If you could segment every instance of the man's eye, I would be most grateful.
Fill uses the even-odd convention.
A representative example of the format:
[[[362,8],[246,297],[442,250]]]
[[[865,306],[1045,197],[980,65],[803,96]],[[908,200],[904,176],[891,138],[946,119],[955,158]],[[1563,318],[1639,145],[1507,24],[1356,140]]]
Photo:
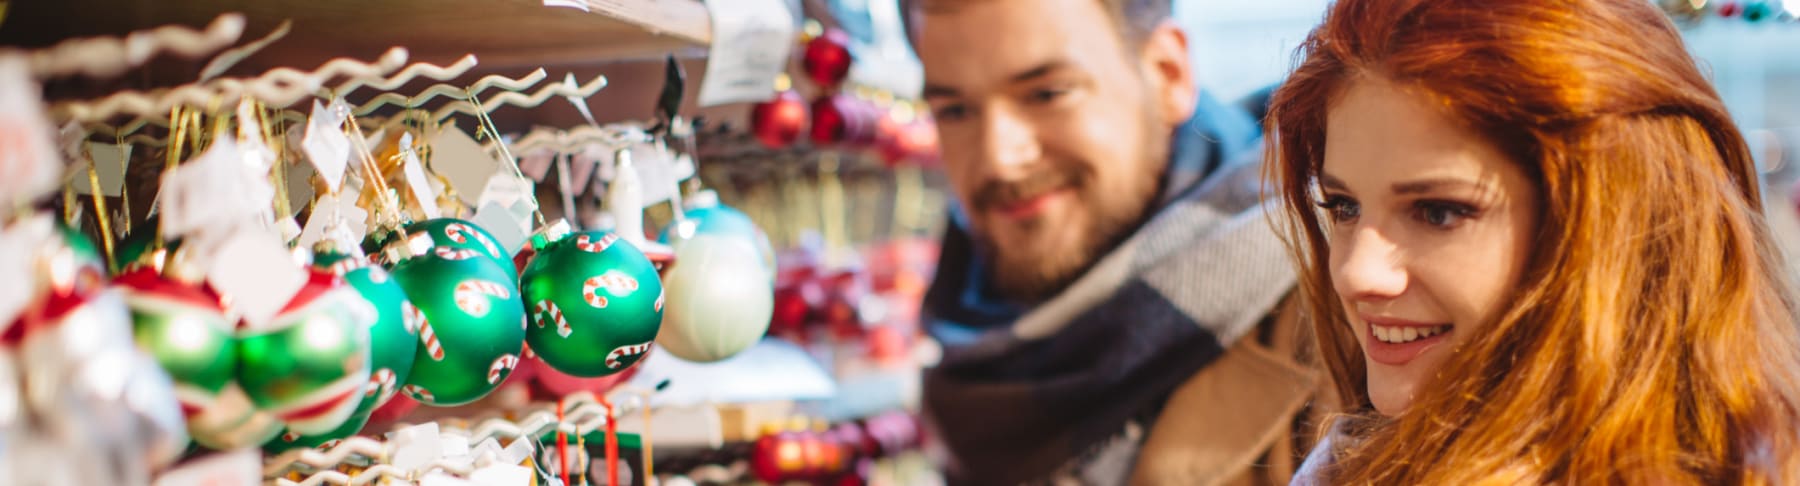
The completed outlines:
[[[1032,91],[1029,96],[1030,102],[1034,104],[1046,104],[1054,102],[1066,95],[1070,91],[1066,88],[1052,88],[1050,89],[1041,89]]]
[[[968,116],[968,110],[966,106],[961,104],[950,104],[934,109],[932,114],[935,122],[949,122],[960,121]]]

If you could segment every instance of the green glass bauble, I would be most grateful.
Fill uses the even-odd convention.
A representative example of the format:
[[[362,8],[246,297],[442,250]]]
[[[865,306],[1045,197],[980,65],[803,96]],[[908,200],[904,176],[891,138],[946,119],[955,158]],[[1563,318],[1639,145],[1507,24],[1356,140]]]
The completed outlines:
[[[506,269],[510,282],[517,282],[517,275],[512,264],[511,257],[492,235],[482,228],[471,222],[452,218],[438,218],[410,224],[405,231],[409,234],[424,232],[432,238],[434,246],[455,248],[476,251],[498,262]]]
[[[58,224],[57,226],[65,243],[73,253],[79,265],[97,267],[105,270],[106,263],[104,257],[91,239],[85,234],[66,224]]]
[[[365,258],[338,252],[320,252],[315,257],[313,266],[343,278],[362,298],[374,307],[376,318],[370,329],[371,383],[374,388],[367,393],[376,399],[375,408],[385,403],[397,393],[401,384],[405,383],[412,367],[419,344],[418,332],[419,321],[404,290],[386,269],[372,264]]]
[[[328,273],[315,270],[309,273],[309,280],[286,306],[265,326],[258,328],[241,328],[238,333],[238,380],[257,407],[272,414],[292,431],[303,435],[326,433],[344,424],[360,403],[370,379],[371,367],[368,326],[375,318],[374,308],[340,279]]]
[[[523,304],[505,266],[480,251],[439,246],[426,254],[405,259],[396,264],[391,272],[402,287],[418,313],[420,345],[402,391],[421,403],[436,406],[455,406],[478,400],[497,387],[514,370],[523,347],[526,323]]]
[[[550,242],[540,250],[522,273],[521,288],[534,323],[527,329],[527,340],[534,352],[558,371],[577,377],[595,377],[613,374],[632,366],[646,355],[661,326],[663,299],[663,286],[653,265],[635,246],[610,233],[594,231],[572,234]]]
[[[123,292],[133,320],[133,337],[139,348],[153,357],[171,376],[185,414],[192,416],[213,406],[219,395],[234,378],[237,362],[233,330],[235,326],[225,315],[216,295],[200,287],[169,280],[147,268],[119,276],[114,282]]]

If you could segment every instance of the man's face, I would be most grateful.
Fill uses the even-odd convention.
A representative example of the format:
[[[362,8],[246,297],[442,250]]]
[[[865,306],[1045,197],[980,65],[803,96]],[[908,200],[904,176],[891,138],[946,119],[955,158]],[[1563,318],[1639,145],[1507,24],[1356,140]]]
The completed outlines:
[[[956,0],[951,8],[925,7],[916,43],[926,74],[925,96],[935,115],[947,174],[992,262],[987,270],[1000,291],[1012,298],[1031,301],[1053,296],[1137,226],[1155,195],[1166,161],[1172,117],[1161,108],[1168,100],[1160,91],[1167,74],[1127,45],[1099,0]]]

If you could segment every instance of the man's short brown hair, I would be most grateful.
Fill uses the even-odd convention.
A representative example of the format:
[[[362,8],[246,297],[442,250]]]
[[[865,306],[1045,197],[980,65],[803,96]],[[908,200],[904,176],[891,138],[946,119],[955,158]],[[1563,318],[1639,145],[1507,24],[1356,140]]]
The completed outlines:
[[[1098,0],[1104,5],[1119,33],[1132,47],[1143,42],[1158,25],[1172,17],[1172,0]],[[951,11],[974,0],[902,0],[907,13],[909,36],[913,34],[917,24],[913,16],[921,13]]]

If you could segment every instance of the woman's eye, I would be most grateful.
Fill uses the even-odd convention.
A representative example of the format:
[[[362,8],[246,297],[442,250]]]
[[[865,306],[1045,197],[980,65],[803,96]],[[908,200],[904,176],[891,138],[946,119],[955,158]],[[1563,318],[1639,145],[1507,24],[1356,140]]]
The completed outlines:
[[[1360,208],[1359,203],[1347,197],[1339,195],[1332,195],[1317,203],[1319,207],[1325,210],[1333,221],[1337,223],[1346,223],[1355,220],[1360,214]]]
[[[1415,204],[1415,218],[1419,221],[1433,227],[1447,229],[1458,225],[1475,214],[1475,208],[1466,204],[1443,201],[1421,201]]]

